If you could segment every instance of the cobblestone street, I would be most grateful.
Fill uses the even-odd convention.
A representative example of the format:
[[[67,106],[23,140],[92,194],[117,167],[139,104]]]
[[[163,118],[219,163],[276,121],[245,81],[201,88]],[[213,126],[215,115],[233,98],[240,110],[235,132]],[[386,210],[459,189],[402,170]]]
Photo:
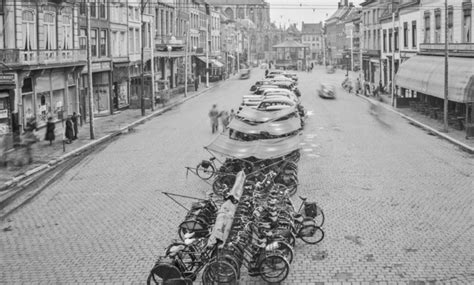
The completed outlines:
[[[474,283],[474,252],[472,248],[474,234],[473,191],[473,156],[461,151],[446,141],[427,134],[391,112],[383,111],[379,119],[369,114],[367,102],[352,94],[345,93],[340,86],[344,73],[339,70],[334,74],[326,74],[321,67],[310,73],[298,73],[303,104],[309,112],[299,166],[299,190],[292,200],[299,206],[298,194],[318,202],[325,211],[325,238],[320,244],[312,246],[297,242],[295,256],[286,284],[470,284]],[[199,96],[140,126],[112,143],[102,151],[86,158],[28,204],[0,223],[0,283],[49,283],[64,284],[127,283],[144,284],[148,273],[157,258],[171,241],[178,238],[177,226],[184,219],[185,211],[164,195],[163,191],[202,198],[210,186],[191,174],[187,177],[185,166],[193,166],[210,155],[202,148],[212,140],[208,111],[215,102],[220,110],[237,109],[243,95],[257,79],[263,77],[264,70],[254,68],[250,80],[231,79],[206,94]],[[323,100],[316,95],[321,82],[335,83],[338,95],[336,100]],[[264,284],[257,278],[243,277],[242,284]],[[189,205],[192,200],[181,200]]]

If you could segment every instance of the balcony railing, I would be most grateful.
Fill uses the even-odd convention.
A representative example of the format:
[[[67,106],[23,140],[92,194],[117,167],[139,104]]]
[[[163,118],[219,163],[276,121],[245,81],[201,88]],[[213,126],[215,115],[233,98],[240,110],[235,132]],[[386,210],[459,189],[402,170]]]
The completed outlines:
[[[23,65],[56,64],[72,63],[77,62],[86,61],[87,57],[86,50],[60,50],[56,51],[46,50],[42,50],[26,51],[15,49],[5,49],[0,51],[0,61],[8,65]]]

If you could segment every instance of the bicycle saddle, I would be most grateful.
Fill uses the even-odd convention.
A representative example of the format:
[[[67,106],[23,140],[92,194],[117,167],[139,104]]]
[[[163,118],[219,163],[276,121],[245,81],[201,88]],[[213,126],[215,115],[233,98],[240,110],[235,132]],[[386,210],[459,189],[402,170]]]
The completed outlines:
[[[213,161],[217,158],[216,157],[212,157],[208,160]]]
[[[307,199],[307,197],[301,196],[298,197],[303,201],[306,201]]]
[[[169,256],[171,256],[171,257],[175,255],[179,252],[185,249],[185,245],[181,244],[180,245],[176,245],[171,247],[169,250]]]

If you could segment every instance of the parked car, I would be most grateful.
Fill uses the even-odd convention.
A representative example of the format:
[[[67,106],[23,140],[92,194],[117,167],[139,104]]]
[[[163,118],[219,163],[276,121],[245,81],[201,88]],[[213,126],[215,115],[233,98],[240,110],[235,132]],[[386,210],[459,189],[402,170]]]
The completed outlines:
[[[271,98],[263,99],[256,109],[266,111],[271,111],[280,110],[284,108],[295,107],[296,103],[292,100],[286,97],[282,96],[272,96]]]
[[[322,84],[321,85],[319,91],[318,89],[318,94],[321,98],[330,99],[335,99],[336,95],[335,90],[335,86],[330,84],[326,84],[324,83]]]

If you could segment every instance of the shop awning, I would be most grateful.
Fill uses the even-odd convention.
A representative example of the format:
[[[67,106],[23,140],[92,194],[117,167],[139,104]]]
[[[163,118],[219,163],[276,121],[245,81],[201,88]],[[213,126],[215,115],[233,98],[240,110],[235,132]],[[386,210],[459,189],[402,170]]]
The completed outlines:
[[[242,120],[251,122],[256,123],[263,123],[280,119],[290,115],[297,112],[296,107],[285,108],[281,110],[272,112],[262,111],[248,107],[244,107],[239,111],[237,112],[236,116]]]
[[[228,126],[229,128],[242,133],[249,134],[259,134],[263,132],[267,133],[271,135],[279,136],[291,133],[296,131],[301,128],[301,123],[300,119],[296,117],[293,117],[286,120],[271,122],[255,125],[251,125],[242,121],[238,119],[232,120]]]
[[[219,68],[224,67],[224,64],[219,61],[215,59],[212,59],[210,60],[213,65]]]
[[[254,157],[258,159],[268,159],[281,157],[299,149],[302,139],[302,135],[296,135],[288,138],[250,141],[240,141],[231,139],[227,135],[221,134],[214,139],[205,149],[230,157],[243,159],[251,157]]]
[[[444,98],[444,57],[440,56],[413,56],[401,64],[400,68],[395,77],[395,84],[400,87],[412,90],[440,98]],[[474,58],[466,58],[450,57],[448,61],[448,100],[461,103],[474,102]]]
[[[0,92],[0,98],[8,98],[9,97],[9,93],[7,92]]]

